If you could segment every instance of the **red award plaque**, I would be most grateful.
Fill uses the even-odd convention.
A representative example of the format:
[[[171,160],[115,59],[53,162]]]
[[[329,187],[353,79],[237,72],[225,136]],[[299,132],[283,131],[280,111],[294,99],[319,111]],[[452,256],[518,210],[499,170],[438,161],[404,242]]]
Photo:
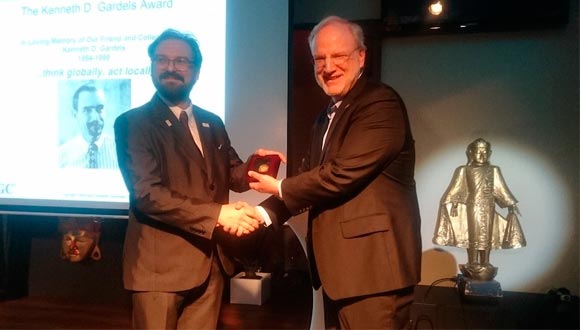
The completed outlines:
[[[276,178],[279,169],[281,158],[277,155],[265,155],[267,156],[252,155],[248,163],[248,171],[254,171],[258,173],[268,175],[272,177]],[[248,176],[248,180],[251,182],[255,182],[256,180]]]

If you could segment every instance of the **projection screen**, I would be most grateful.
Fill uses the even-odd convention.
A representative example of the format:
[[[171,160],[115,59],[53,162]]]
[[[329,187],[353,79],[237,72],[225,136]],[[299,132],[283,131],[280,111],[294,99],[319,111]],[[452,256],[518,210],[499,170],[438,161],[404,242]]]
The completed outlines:
[[[258,24],[261,11],[272,12],[272,1],[180,0],[156,1],[124,1],[74,0],[44,1],[0,0],[0,21],[7,23],[0,32],[3,45],[0,55],[0,89],[3,95],[3,105],[0,111],[0,213],[17,214],[50,214],[95,215],[111,217],[125,217],[128,209],[128,195],[116,163],[90,168],[80,160],[87,151],[81,141],[83,120],[74,114],[75,91],[82,86],[94,86],[100,90],[102,114],[104,121],[103,136],[113,138],[113,122],[118,115],[150,100],[155,91],[150,78],[150,60],[147,55],[147,46],[167,27],[193,33],[199,41],[204,58],[199,80],[190,95],[194,103],[219,115],[229,128],[245,122],[229,123],[226,105],[227,94],[247,94],[226,81],[226,77],[235,77],[236,66],[226,75],[226,43],[245,45],[244,40],[233,40],[226,34],[227,20],[242,24],[254,15]],[[287,79],[287,65],[263,69],[276,72],[276,79]],[[287,36],[287,19],[281,35],[268,37],[264,40],[285,40]],[[287,1],[276,1],[280,13],[287,17]],[[280,90],[281,103],[286,104],[285,81]],[[260,38],[252,33],[235,33],[235,37]],[[257,146],[242,146],[243,155]],[[285,144],[269,147],[285,151]],[[280,116],[285,116],[285,109],[278,109]],[[254,129],[234,128],[236,132]],[[243,27],[229,26],[236,31]],[[257,24],[256,31],[265,29]],[[246,19],[236,19],[238,14]]]

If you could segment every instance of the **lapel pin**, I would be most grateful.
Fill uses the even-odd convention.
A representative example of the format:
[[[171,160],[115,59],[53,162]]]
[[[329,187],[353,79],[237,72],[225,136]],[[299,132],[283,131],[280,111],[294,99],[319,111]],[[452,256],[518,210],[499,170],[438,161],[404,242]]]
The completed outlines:
[[[202,123],[202,127],[204,127],[209,128],[210,126],[208,123],[204,122]]]
[[[173,126],[172,125],[170,121],[169,120],[165,120],[166,125],[169,127]]]

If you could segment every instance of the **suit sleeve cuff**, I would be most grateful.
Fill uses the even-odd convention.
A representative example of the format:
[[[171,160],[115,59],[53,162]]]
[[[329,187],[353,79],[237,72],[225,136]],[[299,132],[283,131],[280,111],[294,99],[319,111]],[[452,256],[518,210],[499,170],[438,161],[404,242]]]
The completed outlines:
[[[264,208],[260,206],[256,206],[256,209],[260,214],[264,220],[264,226],[267,227],[271,225],[272,223],[272,221],[269,215]]]
[[[280,199],[283,199],[282,190],[282,181],[285,179],[282,179],[278,181],[278,194]]]

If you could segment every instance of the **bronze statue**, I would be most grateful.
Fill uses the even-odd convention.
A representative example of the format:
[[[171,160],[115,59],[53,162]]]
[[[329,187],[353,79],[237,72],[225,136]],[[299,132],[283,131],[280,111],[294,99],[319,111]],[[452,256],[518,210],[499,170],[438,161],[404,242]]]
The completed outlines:
[[[519,211],[516,205],[518,202],[507,186],[499,167],[490,165],[491,145],[485,139],[478,138],[468,145],[466,152],[468,160],[467,164],[456,169],[450,184],[442,198],[433,241],[437,245],[466,248],[468,255],[468,263],[460,266],[461,271],[464,276],[475,280],[486,281],[492,280],[497,273],[497,268],[490,263],[490,249],[506,249],[523,247],[527,244],[517,216]],[[496,204],[502,208],[508,208],[508,214],[506,218],[502,217],[496,210]]]
[[[62,234],[61,249],[61,258],[73,262],[79,262],[85,260],[89,255],[92,260],[101,260],[101,251],[99,246],[100,232],[100,218],[61,218],[59,221],[59,230]]]

